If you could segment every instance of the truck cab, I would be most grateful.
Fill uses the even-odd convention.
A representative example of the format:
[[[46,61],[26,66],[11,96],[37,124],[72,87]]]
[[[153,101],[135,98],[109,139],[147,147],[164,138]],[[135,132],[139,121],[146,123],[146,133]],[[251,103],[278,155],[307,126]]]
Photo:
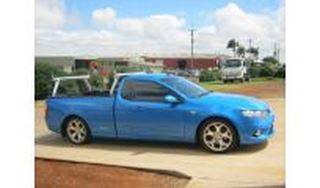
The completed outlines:
[[[242,82],[247,81],[251,80],[250,79],[249,72],[248,74],[249,63],[247,60],[239,58],[229,58],[224,61],[221,68],[221,76],[224,83],[226,83],[230,81],[238,80]]]

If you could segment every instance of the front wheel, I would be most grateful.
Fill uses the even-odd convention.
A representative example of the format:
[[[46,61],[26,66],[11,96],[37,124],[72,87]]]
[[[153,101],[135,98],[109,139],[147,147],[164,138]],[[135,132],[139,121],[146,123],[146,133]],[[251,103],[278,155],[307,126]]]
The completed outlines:
[[[90,132],[88,127],[86,123],[81,119],[77,117],[73,117],[67,121],[65,128],[65,135],[70,142],[74,144],[82,144],[87,143],[90,137]]]
[[[200,129],[198,134],[198,138],[200,143],[203,148],[209,151],[217,153],[221,153],[230,151],[234,149],[235,149],[238,144],[238,137],[236,132],[229,122],[226,121],[221,119],[218,119],[214,120],[210,120],[204,123]]]

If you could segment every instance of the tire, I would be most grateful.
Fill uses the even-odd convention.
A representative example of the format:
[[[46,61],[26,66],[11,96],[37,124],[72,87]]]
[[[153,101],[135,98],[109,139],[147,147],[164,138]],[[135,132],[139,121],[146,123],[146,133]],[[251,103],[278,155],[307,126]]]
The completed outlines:
[[[215,153],[222,153],[229,152],[235,149],[239,144],[238,134],[237,133],[233,127],[228,121],[221,119],[212,119],[203,123],[198,132],[198,141],[201,146],[206,150]]]
[[[89,128],[84,120],[78,117],[70,117],[66,122],[64,128],[64,134],[63,134],[67,139],[70,142],[77,145],[88,143],[91,137],[91,133]]]
[[[228,83],[228,80],[223,80],[224,85],[225,84]]]

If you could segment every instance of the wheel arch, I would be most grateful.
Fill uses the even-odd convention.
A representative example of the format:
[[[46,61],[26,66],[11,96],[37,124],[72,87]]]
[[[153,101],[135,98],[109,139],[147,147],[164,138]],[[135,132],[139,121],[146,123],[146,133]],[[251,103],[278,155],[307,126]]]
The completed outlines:
[[[90,127],[87,122],[84,118],[77,114],[70,114],[65,117],[64,118],[60,126],[61,128],[61,134],[64,138],[66,136],[66,132],[64,131],[67,129],[65,129],[68,122],[70,120],[73,118],[78,118],[82,121],[84,122],[88,129],[89,133],[90,134],[91,134],[91,130]]]
[[[222,120],[227,122],[231,125],[234,130],[235,130],[238,141],[239,144],[240,142],[240,137],[239,132],[235,125],[229,118],[221,116],[210,116],[206,118],[201,121],[197,127],[195,134],[196,134],[195,136],[195,140],[198,144],[199,140],[199,132],[201,128],[206,122],[214,120]]]

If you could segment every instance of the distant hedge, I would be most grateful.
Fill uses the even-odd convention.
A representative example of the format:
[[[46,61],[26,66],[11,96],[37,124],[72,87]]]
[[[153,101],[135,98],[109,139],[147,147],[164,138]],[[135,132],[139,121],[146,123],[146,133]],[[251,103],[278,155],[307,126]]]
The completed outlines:
[[[136,72],[148,71],[150,70],[149,67],[143,66],[116,66],[118,67],[114,67],[114,70],[118,73]]]
[[[285,78],[286,74],[286,70],[285,65],[284,65],[280,67],[275,74],[275,77],[284,78]]]
[[[274,77],[285,78],[285,65],[270,63],[263,63],[261,64],[257,64],[253,65],[248,69],[249,73],[252,78],[261,77]]]
[[[260,64],[253,64],[249,67],[248,71],[251,78],[264,77],[272,77],[285,78],[285,65],[278,64],[272,63],[262,63]],[[201,72],[199,80],[202,81],[213,81],[220,80],[221,78],[221,70],[205,70]]]
[[[219,70],[205,70],[201,72],[200,76],[199,81],[215,81],[220,79],[221,78],[221,74]]]
[[[58,68],[48,64],[42,63],[36,63],[35,66],[35,99],[43,99],[50,95],[53,89],[52,75],[53,76],[62,76],[67,74],[63,72],[62,68]]]

